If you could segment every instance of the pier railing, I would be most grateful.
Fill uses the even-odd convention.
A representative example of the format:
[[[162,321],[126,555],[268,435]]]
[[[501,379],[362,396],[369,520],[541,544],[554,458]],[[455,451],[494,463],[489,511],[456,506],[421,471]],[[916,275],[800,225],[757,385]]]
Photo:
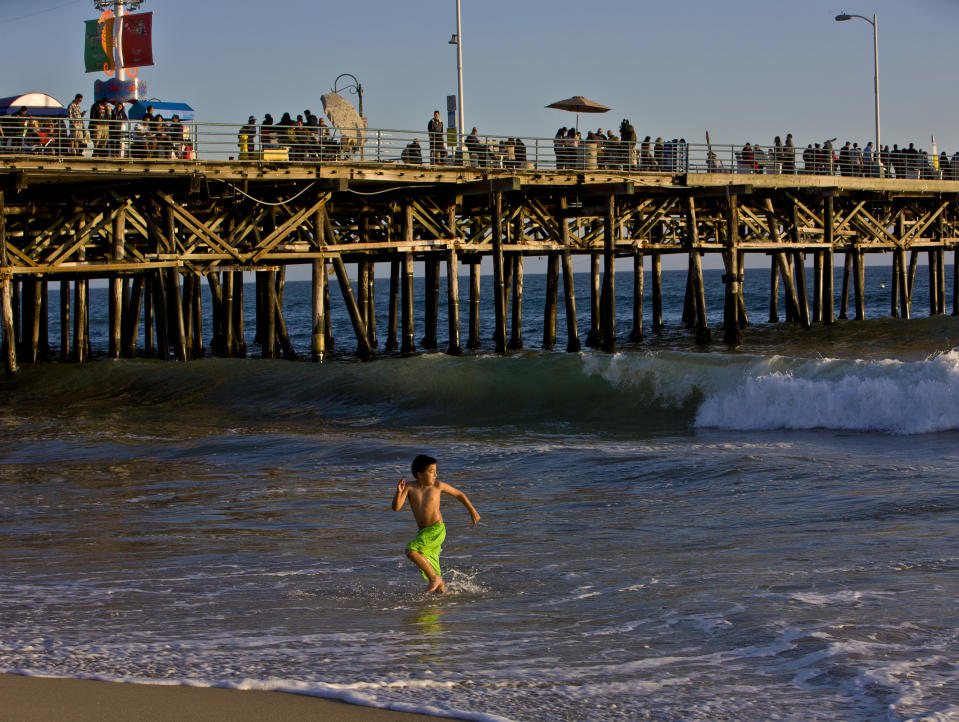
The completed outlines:
[[[440,143],[427,132],[390,129],[342,129],[312,126],[260,126],[194,122],[84,121],[81,126],[66,120],[0,116],[0,156],[92,157],[121,161],[211,161],[245,163],[265,162],[310,164],[361,163],[388,165],[459,166],[510,170],[582,172],[596,170],[630,173],[814,174],[937,180],[959,180],[959,155],[953,160],[905,150],[875,155],[861,149],[828,148],[826,143],[810,143],[799,147],[688,143],[683,140],[626,142],[608,138],[564,139],[470,134],[458,142],[453,134],[444,134]]]

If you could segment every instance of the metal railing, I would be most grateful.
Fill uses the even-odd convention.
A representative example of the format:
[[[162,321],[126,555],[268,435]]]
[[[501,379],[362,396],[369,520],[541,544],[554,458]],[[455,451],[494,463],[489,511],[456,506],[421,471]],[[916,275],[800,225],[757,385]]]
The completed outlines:
[[[340,129],[314,126],[252,125],[158,121],[73,121],[63,118],[37,118],[3,115],[0,119],[0,158],[12,156],[92,157],[123,161],[172,161],[279,162],[318,164],[343,162],[423,166],[462,166],[514,170],[604,171],[615,173],[651,173],[802,174],[944,180],[959,180],[959,155],[928,155],[917,149],[885,149],[877,156],[867,144],[863,149],[850,143],[836,148],[831,141],[799,147],[781,145],[756,145],[690,144],[681,139],[628,142],[608,136],[542,138],[469,134],[460,143],[453,133],[437,136],[427,132],[384,129]]]

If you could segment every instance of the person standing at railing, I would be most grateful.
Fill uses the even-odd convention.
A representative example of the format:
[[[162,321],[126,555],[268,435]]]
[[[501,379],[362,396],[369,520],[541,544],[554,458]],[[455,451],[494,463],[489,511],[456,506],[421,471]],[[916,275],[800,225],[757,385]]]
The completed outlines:
[[[876,169],[874,165],[876,160],[871,140],[865,147],[862,152],[863,174],[868,177],[877,177]]]
[[[562,170],[566,168],[566,138],[567,128],[564,126],[558,130],[553,139],[553,147],[557,170]]]
[[[251,115],[248,119],[247,124],[240,128],[238,135],[239,160],[244,161],[253,159],[257,130],[255,117]]]
[[[470,156],[472,164],[477,167],[487,167],[488,161],[488,151],[480,141],[478,135],[478,129],[475,126],[465,140],[465,144]]]
[[[435,110],[433,117],[428,123],[427,128],[429,134],[430,152],[430,163],[433,165],[439,165],[445,161],[444,125],[441,119],[439,110]]]
[[[168,132],[171,143],[171,157],[175,159],[179,159],[183,157],[184,136],[184,127],[178,114],[174,114],[168,126]]]
[[[123,101],[119,101],[114,104],[114,108],[111,114],[111,122],[109,132],[109,152],[111,157],[120,158],[123,154],[123,149],[126,126],[126,122],[128,118]]]
[[[784,144],[782,167],[782,172],[788,174],[796,174],[795,148],[792,133],[786,135],[786,140]]]
[[[148,146],[149,148],[150,123],[143,117],[134,124],[132,132],[131,153],[131,157],[137,159],[146,159],[149,155]]]
[[[266,114],[260,128],[260,138],[261,150],[271,149],[277,147],[275,137],[274,121],[271,114]]]
[[[90,128],[93,139],[93,157],[106,157],[109,130],[109,122],[110,112],[108,108],[106,99],[102,98],[94,103],[90,111]]]
[[[76,94],[75,98],[68,106],[68,114],[70,126],[70,140],[69,144],[70,154],[74,156],[78,156],[82,155],[82,149],[86,144],[84,138],[85,131],[83,118],[86,114],[86,111],[82,109],[83,94]]]
[[[636,152],[637,134],[635,129],[628,119],[624,119],[621,124],[620,129],[620,135],[622,146],[621,158],[620,161],[626,170],[636,170],[637,165],[636,158]]]

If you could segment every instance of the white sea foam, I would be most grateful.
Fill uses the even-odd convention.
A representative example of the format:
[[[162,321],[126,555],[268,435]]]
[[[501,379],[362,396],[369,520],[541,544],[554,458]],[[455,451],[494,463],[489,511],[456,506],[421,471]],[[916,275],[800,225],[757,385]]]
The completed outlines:
[[[896,434],[921,434],[959,429],[959,351],[955,350],[920,361],[819,359],[793,359],[777,356],[717,356],[674,353],[650,354],[617,354],[612,357],[584,356],[584,373],[600,376],[614,386],[627,390],[646,389],[654,401],[667,407],[680,406],[697,397],[701,398],[694,425],[733,430],[807,429],[820,428],[882,432]]]

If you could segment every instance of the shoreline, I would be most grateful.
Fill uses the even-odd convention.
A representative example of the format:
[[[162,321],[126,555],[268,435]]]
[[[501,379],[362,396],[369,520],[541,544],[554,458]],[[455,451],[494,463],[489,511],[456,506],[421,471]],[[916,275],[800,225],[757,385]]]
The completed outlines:
[[[133,719],[143,722],[174,720],[229,720],[233,722],[258,722],[265,719],[322,719],[326,722],[410,722],[443,719],[435,716],[363,706],[336,700],[282,691],[241,690],[215,687],[197,687],[180,684],[146,684],[1,673],[0,691],[5,717],[25,722],[67,718],[73,722],[124,722]]]

